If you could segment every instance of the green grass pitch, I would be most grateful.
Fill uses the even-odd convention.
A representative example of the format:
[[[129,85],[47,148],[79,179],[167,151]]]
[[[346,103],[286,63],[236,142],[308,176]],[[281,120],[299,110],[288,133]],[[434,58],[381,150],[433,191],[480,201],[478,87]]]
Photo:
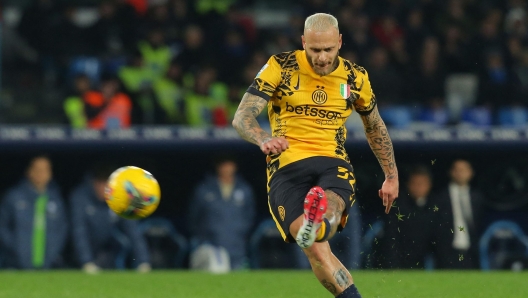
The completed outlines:
[[[186,298],[201,297],[207,298],[266,297],[302,298],[319,297],[332,297],[318,282],[310,271],[252,271],[218,275],[198,272],[180,271],[156,271],[146,274],[127,271],[110,271],[95,275],[88,275],[78,271],[62,271],[30,272],[0,271],[0,297],[27,298],[54,297],[97,298],[116,297],[131,298],[182,297]],[[528,272],[504,272],[442,271],[431,272],[421,271],[354,271],[353,275],[357,286],[364,298],[391,297],[433,298],[448,297],[475,298],[479,297],[516,298],[528,297]]]

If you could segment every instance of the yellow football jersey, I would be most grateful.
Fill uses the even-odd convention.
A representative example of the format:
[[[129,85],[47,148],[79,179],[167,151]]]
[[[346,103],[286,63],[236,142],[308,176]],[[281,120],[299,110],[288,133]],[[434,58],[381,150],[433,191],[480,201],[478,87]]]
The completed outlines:
[[[350,162],[344,147],[347,131],[344,124],[354,109],[361,114],[368,114],[375,106],[376,102],[367,73],[365,69],[340,57],[338,68],[328,75],[322,76],[315,73],[309,63],[304,50],[297,50],[272,56],[259,72],[247,92],[261,97],[268,100],[268,112],[272,135],[276,137],[284,136],[289,141],[289,149],[280,154],[268,156],[268,172],[270,176],[278,169],[296,161],[310,157],[317,156],[337,157]]]

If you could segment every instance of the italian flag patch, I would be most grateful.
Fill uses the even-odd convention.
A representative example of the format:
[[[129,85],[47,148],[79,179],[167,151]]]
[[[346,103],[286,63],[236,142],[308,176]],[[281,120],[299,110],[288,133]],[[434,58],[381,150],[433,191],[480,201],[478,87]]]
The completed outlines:
[[[340,84],[340,92],[341,96],[345,99],[348,99],[350,96],[350,85],[348,84]]]

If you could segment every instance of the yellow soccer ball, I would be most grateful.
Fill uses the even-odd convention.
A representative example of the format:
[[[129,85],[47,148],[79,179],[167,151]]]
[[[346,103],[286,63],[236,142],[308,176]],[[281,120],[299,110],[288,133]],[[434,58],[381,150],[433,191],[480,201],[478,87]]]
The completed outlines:
[[[153,213],[158,207],[160,200],[160,188],[158,183],[152,174],[138,167],[130,166],[126,166],[118,169],[111,174],[108,180],[105,196],[106,201],[110,209],[120,216],[129,219],[139,219],[147,217]]]

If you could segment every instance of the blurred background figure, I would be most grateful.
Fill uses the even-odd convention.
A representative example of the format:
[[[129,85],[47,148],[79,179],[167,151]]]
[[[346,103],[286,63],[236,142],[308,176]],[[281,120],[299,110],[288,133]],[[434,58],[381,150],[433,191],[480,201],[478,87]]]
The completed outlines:
[[[26,176],[19,184],[9,190],[4,198],[0,207],[0,243],[6,255],[5,259],[6,267],[20,269],[47,269],[59,267],[63,265],[62,253],[67,239],[68,231],[68,222],[59,187],[52,182],[52,166],[49,158],[43,155],[32,158],[27,169]]]
[[[87,128],[87,119],[84,107],[84,98],[85,94],[91,90],[91,84],[90,78],[84,74],[80,74],[75,77],[73,84],[73,89],[70,94],[65,100],[63,104],[64,111],[67,121],[71,127],[76,128]]]
[[[197,185],[189,207],[188,220],[188,225],[192,241],[194,247],[206,244],[225,249],[229,256],[231,270],[243,269],[247,266],[248,256],[248,242],[249,234],[253,227],[255,220],[255,200],[252,188],[243,178],[237,175],[237,165],[234,159],[223,155],[214,161],[216,175],[209,175]]]
[[[131,122],[131,114],[132,104],[128,95],[120,92],[120,82],[117,77],[110,75],[104,75],[100,84],[100,90],[87,92],[84,97],[85,105],[85,113],[88,120],[88,127],[93,129],[116,128],[125,128],[130,126]]]
[[[392,208],[391,213],[385,219],[385,231],[380,246],[379,245],[382,258],[380,262],[383,268],[418,269],[425,267],[425,259],[432,254],[433,250],[434,234],[432,233],[434,224],[433,217],[435,212],[430,199],[430,193],[432,186],[432,176],[429,169],[423,165],[416,165],[409,172],[407,181],[405,191],[400,191],[400,196],[396,202],[396,206]]]
[[[467,160],[459,159],[453,162],[449,173],[450,181],[448,185],[434,197],[433,201],[438,211],[436,212],[437,222],[435,235],[438,239],[436,241],[436,247],[437,267],[449,269],[474,269],[478,268],[478,244],[481,230],[480,221],[483,208],[483,196],[479,191],[471,187],[470,183],[473,178],[473,170],[471,165]]]
[[[83,182],[74,189],[69,199],[72,225],[72,237],[76,258],[84,271],[88,273],[96,273],[102,269],[115,269],[117,256],[123,248],[117,239],[116,233],[122,233],[128,238],[132,251],[133,265],[141,272],[150,272],[149,253],[145,240],[139,229],[138,221],[121,218],[109,209],[105,201],[105,190],[108,178],[115,168],[107,165],[97,164],[85,178]]]

